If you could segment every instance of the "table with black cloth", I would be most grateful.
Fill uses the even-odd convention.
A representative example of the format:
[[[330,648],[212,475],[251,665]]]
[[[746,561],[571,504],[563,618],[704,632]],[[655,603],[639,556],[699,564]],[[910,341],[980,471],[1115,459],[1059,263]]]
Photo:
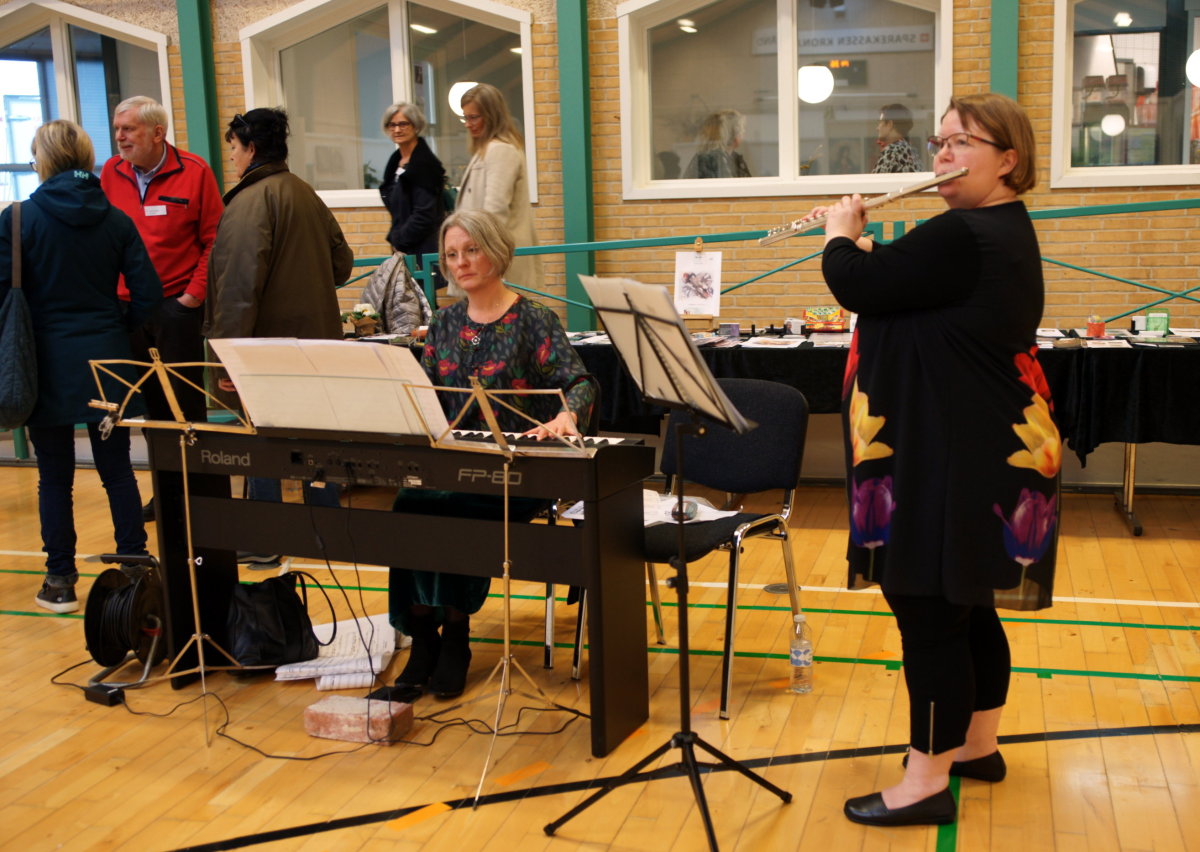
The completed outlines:
[[[1037,353],[1053,395],[1056,417],[1064,442],[1083,462],[1101,443],[1120,442],[1126,444],[1123,488],[1117,504],[1137,536],[1142,531],[1132,508],[1137,443],[1155,442],[1200,445],[1200,344],[1179,348],[1162,347],[1043,349]],[[806,344],[799,348],[702,348],[700,352],[716,378],[757,378],[785,383],[799,389],[807,398],[812,413],[838,413],[841,405],[841,389],[848,349],[819,347]],[[666,409],[644,402],[634,382],[620,364],[612,346],[602,344],[578,344],[575,349],[601,386],[600,421],[601,430],[657,434],[659,420]]]

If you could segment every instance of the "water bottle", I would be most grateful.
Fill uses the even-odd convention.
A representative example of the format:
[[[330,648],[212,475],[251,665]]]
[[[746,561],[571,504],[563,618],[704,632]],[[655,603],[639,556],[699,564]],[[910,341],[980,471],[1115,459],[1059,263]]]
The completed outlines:
[[[790,653],[791,675],[789,688],[792,693],[804,694],[812,692],[813,644],[811,631],[804,613],[794,615],[794,629],[790,642]]]

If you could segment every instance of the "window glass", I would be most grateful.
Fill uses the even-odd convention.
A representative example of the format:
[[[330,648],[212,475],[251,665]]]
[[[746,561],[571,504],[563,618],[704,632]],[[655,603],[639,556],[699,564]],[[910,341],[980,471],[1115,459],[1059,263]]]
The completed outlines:
[[[935,13],[905,3],[876,0],[856,3],[819,0],[798,0],[797,13],[799,104],[798,158],[801,175],[845,174],[931,170],[924,140],[935,132],[940,118],[935,98]],[[825,95],[831,77],[833,91]]]
[[[458,186],[468,161],[468,136],[458,113],[459,104],[450,102],[451,87],[464,83],[489,83],[502,92],[519,129],[526,133],[520,35],[466,19],[450,13],[411,3],[408,8],[413,99],[421,108],[430,124],[423,135],[445,166],[450,183]]]
[[[95,148],[98,168],[114,154],[111,125],[113,110],[124,98],[142,94],[162,103],[157,54],[150,50],[119,41],[71,24],[68,29],[72,47],[74,78],[80,115],[79,122],[92,139]]]
[[[649,56],[652,178],[660,180],[776,176],[779,172],[776,0],[722,0],[693,9],[648,30]]]
[[[380,185],[381,173],[393,148],[379,127],[383,111],[391,101],[391,63],[387,10],[381,7],[280,51],[282,86],[291,129],[289,140],[289,168],[319,190],[368,188]]]
[[[0,136],[0,201],[24,200],[37,188],[38,179],[29,162],[32,158],[30,148],[36,128],[58,112],[54,84],[54,69],[49,28],[0,48],[0,90],[2,129]]]
[[[1189,85],[1184,70],[1196,39],[1194,15],[1182,3],[1142,2],[1126,10],[1106,1],[1084,0],[1074,6],[1074,39],[1072,81],[1071,166],[1172,165],[1200,163],[1200,108],[1195,87]]]

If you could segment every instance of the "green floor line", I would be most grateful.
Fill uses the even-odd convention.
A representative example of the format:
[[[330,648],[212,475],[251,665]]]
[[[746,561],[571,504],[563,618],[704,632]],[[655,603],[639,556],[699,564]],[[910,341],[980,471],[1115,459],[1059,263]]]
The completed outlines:
[[[957,821],[946,825],[939,826],[936,833],[935,852],[954,852],[957,848]],[[955,799],[958,811],[961,812],[961,801],[960,796],[961,778],[952,775],[949,780],[949,788]]]

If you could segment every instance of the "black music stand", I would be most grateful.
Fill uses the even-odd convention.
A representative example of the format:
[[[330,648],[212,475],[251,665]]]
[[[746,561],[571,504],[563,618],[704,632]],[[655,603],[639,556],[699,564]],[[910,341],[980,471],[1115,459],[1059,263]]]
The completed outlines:
[[[693,416],[698,415],[741,434],[755,427],[734,408],[721,390],[682,323],[665,288],[644,285],[628,279],[602,279],[580,275],[581,281],[618,355],[646,400],[686,411]],[[713,747],[692,730],[690,715],[690,671],[688,629],[688,589],[683,506],[683,434],[704,435],[705,425],[680,423],[676,428],[676,513],[679,553],[670,563],[678,574],[667,583],[676,590],[678,601],[680,645],[680,729],[671,738],[561,817],[543,827],[546,835],[553,835],[558,828],[619,786],[679,774],[687,775],[703,819],[709,846],[715,852],[718,846],[700,775],[700,767],[733,769],[789,803],[792,795]],[[681,761],[648,770],[643,769],[673,748],[680,748]],[[697,746],[720,763],[702,763],[696,759]]]

